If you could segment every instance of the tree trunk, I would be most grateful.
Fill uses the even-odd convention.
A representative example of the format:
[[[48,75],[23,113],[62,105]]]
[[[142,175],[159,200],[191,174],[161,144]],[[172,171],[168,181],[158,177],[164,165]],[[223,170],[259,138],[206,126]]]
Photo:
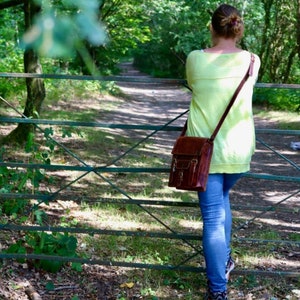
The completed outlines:
[[[297,35],[298,51],[298,57],[300,60],[300,0],[298,0],[297,15]]]
[[[45,88],[43,79],[35,78],[26,78],[27,97],[24,111],[22,116],[28,118],[32,117],[34,118],[38,118],[41,108],[42,103],[45,97]],[[24,143],[27,139],[30,133],[34,131],[34,125],[30,124],[19,124],[10,134],[3,139],[2,143]],[[24,73],[42,73],[42,68],[39,62],[38,56],[35,50],[27,49],[24,54]],[[35,1],[31,0],[25,0],[24,3],[25,27],[26,31],[32,25],[34,17],[40,10],[40,7],[35,4]]]
[[[270,28],[271,20],[271,11],[273,4],[274,0],[264,0],[266,1],[262,1],[265,13],[264,20],[264,29],[261,42],[260,45],[261,45],[261,49],[259,53],[262,62],[259,74],[259,81],[263,77],[266,72],[266,71],[269,66],[269,62],[268,60],[270,52],[269,32]]]

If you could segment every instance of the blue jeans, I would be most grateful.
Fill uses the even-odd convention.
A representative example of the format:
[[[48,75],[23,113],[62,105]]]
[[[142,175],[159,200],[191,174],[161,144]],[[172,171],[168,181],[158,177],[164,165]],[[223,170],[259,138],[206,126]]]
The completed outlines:
[[[227,281],[225,275],[226,265],[230,255],[231,250],[230,245],[231,236],[232,218],[229,197],[229,191],[243,174],[210,174],[208,179],[206,192],[198,192],[200,206],[203,222],[203,248],[206,266],[206,273],[210,290],[213,292],[222,292],[226,290]]]

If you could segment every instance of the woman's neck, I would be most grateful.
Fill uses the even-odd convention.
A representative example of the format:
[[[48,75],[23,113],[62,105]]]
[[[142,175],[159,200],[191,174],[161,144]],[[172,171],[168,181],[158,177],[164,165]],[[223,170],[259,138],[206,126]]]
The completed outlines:
[[[237,47],[236,43],[236,39],[228,39],[220,38],[217,38],[213,39],[213,46],[210,48],[205,49],[205,52],[218,53],[232,53],[239,52],[243,51],[241,49]]]

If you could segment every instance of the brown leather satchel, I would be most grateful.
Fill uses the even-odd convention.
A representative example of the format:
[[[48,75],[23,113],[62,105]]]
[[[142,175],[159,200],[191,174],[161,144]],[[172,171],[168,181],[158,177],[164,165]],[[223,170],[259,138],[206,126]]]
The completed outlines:
[[[247,81],[248,77],[252,75],[255,56],[251,53],[251,58],[250,65],[244,77],[237,88],[228,105],[213,133],[210,138],[184,136],[187,129],[187,120],[180,135],[174,145],[172,152],[172,160],[168,186],[172,187],[176,187],[176,189],[186,190],[205,191],[208,177],[211,159],[213,152],[214,140],[221,126],[225,119],[237,96],[245,82]]]

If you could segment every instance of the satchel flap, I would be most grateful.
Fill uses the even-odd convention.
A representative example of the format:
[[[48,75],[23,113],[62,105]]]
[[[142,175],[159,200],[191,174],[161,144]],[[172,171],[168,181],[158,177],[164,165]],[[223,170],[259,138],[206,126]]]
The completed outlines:
[[[189,159],[176,159],[175,163],[176,169],[181,170],[188,170],[191,166],[192,165],[196,165],[198,162],[198,160],[196,159],[193,160]]]
[[[201,149],[206,142],[210,144],[213,143],[208,139],[210,138],[193,137],[185,136],[180,136],[177,140],[173,147],[172,154],[183,155],[198,155],[201,151]]]

